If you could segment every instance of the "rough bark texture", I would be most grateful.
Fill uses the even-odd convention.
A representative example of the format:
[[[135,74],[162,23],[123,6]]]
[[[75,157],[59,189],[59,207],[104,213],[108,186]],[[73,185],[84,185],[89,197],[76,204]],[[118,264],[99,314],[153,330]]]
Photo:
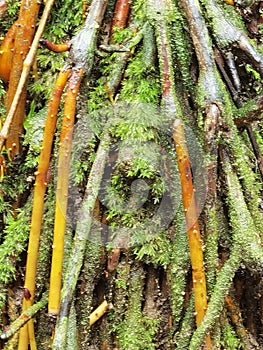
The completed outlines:
[[[88,1],[67,0],[55,1],[36,55],[36,63],[15,113],[24,117],[13,120],[2,139],[8,141],[1,151],[0,185],[0,349],[121,350],[202,350],[262,349],[263,304],[262,193],[263,163],[262,92],[263,61],[261,1],[177,0],[98,0]],[[14,96],[26,53],[30,48],[20,37],[27,32],[32,43],[39,12],[43,14],[44,6],[37,1],[12,1],[0,1],[0,32],[2,39],[0,55],[0,112],[3,126]],[[26,19],[25,6],[31,9],[31,30]]]

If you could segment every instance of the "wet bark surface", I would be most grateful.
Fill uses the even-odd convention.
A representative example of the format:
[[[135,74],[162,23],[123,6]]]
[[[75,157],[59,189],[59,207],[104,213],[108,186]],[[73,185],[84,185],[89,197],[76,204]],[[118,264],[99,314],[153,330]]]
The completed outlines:
[[[54,4],[36,55],[37,74],[28,76],[26,104],[18,103],[18,114],[27,115],[19,142],[19,154],[14,157],[8,141],[1,150],[0,167],[0,290],[1,349],[83,349],[96,350],[245,349],[254,350],[263,348],[262,330],[263,320],[262,180],[263,176],[262,82],[263,64],[261,1],[149,0],[83,1],[68,0]],[[0,51],[0,112],[4,129],[10,101],[6,102],[10,85],[3,62],[7,53],[15,66],[19,63],[5,43],[14,44],[9,29],[18,15],[19,3],[0,1],[1,35],[4,39]],[[31,14],[33,23],[38,21],[38,11]],[[44,10],[44,4],[38,4],[40,16]],[[13,119],[8,137],[13,135]],[[19,28],[16,37],[26,28]]]

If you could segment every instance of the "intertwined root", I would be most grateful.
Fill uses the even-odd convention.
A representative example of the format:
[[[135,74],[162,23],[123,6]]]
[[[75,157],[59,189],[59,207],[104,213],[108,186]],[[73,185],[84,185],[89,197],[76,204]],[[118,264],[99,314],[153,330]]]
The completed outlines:
[[[230,13],[234,11],[231,7],[227,6],[227,10],[230,14],[227,14],[226,9],[223,7],[218,5],[216,1],[204,1],[204,7],[212,29],[213,39],[218,49],[215,54],[217,64],[231,93],[233,99],[236,103],[237,107],[241,107],[241,103],[237,97],[237,95],[241,88],[242,83],[236,65],[233,53],[239,51],[239,55],[244,58],[246,62],[251,64],[255,70],[257,70],[261,77],[263,77],[263,56],[258,51],[256,47],[248,36],[245,28],[242,23],[236,21],[237,16],[233,17],[237,13]],[[218,50],[221,52],[221,61],[219,58],[219,54]],[[231,76],[227,79],[226,71]],[[226,70],[224,68],[224,62],[226,66]]]
[[[215,322],[214,315],[219,314],[223,307],[225,296],[231,285],[236,270],[240,265],[242,260],[249,265],[252,261],[260,267],[262,263],[261,230],[260,226],[261,214],[258,207],[259,194],[256,183],[256,176],[246,162],[239,131],[234,121],[234,111],[236,107],[242,109],[242,103],[238,94],[242,88],[242,84],[232,51],[239,50],[258,73],[263,77],[263,58],[252,44],[241,25],[233,21],[215,1],[181,0],[181,4],[188,22],[191,37],[199,67],[198,82],[199,98],[197,108],[202,117],[206,150],[207,151],[208,183],[207,203],[205,208],[206,216],[205,228],[206,238],[207,273],[209,274],[210,256],[217,257],[217,251],[211,251],[209,242],[213,240],[219,224],[212,214],[217,211],[218,199],[218,175],[223,178],[227,185],[224,191],[226,197],[232,237],[234,243],[229,253],[229,258],[225,263],[218,276],[214,285],[207,288],[212,290],[207,311],[203,321],[201,325],[194,334],[190,343],[190,350],[198,349],[201,345],[201,341]],[[257,146],[252,132],[251,137],[254,150]],[[246,233],[242,228],[242,222],[246,224]],[[238,214],[240,207],[242,205],[242,217]],[[259,102],[254,109],[261,108]],[[222,172],[217,172],[220,167]]]
[[[51,191],[45,192],[49,181],[50,163],[57,111],[64,86],[68,84],[60,143],[56,198],[59,209],[65,209],[56,215],[54,234],[60,241],[55,238],[53,246],[54,280],[50,282],[49,301],[50,313],[57,315],[53,349],[75,348],[78,340],[85,349],[90,345],[90,339],[102,342],[102,334],[107,331],[107,337],[100,345],[104,348],[145,348],[144,337],[147,341],[146,349],[160,347],[160,343],[192,350],[199,350],[206,342],[206,350],[225,347],[224,330],[231,323],[235,337],[243,343],[246,349],[259,349],[252,345],[250,337],[259,338],[239,316],[244,309],[236,295],[237,270],[245,266],[256,274],[263,267],[262,234],[262,214],[259,209],[261,181],[258,168],[253,163],[262,159],[253,123],[259,118],[263,107],[263,98],[256,96],[253,106],[248,110],[241,96],[246,87],[242,75],[244,68],[239,67],[240,60],[250,63],[253,73],[263,77],[263,59],[248,37],[245,28],[239,23],[231,0],[155,0],[141,1],[118,0],[112,26],[121,29],[126,26],[128,13],[121,5],[131,5],[131,21],[126,29],[129,35],[116,45],[110,31],[108,38],[110,45],[99,45],[100,49],[113,55],[103,62],[95,49],[100,25],[97,20],[88,22],[71,42],[69,58],[57,81],[49,104],[43,144],[36,179],[25,288],[31,299],[24,302],[24,309],[31,305],[35,289],[36,263],[40,233],[42,228],[43,204],[46,197],[53,203]],[[174,184],[174,169],[164,160],[165,176],[171,181],[167,186],[170,192],[182,194],[182,204],[175,217],[171,207],[165,211],[166,218],[171,214],[171,226],[151,241],[134,238],[132,245],[126,250],[131,234],[142,224],[144,229],[144,217],[136,212],[124,222],[123,207],[106,220],[108,206],[99,204],[99,198],[106,193],[104,184],[109,163],[115,174],[115,184],[109,183],[109,189],[121,191],[123,200],[127,201],[130,179],[127,169],[121,169],[115,158],[121,159],[121,147],[116,150],[113,142],[133,139],[129,131],[136,129],[136,141],[142,142],[144,135],[158,144],[158,161],[168,148],[175,165],[177,159],[180,182]],[[70,151],[80,152],[71,141],[77,95],[82,105],[93,101],[96,109],[106,106],[107,120],[96,136],[96,145],[91,146],[97,156],[88,164],[89,178],[81,182],[86,191],[73,233],[74,239],[69,238],[70,251],[65,256],[64,286],[60,295],[61,282],[56,275],[61,275],[67,200],[69,195],[67,182]],[[157,113],[152,113],[149,126],[144,120],[137,126],[125,108],[125,118],[119,112],[118,99],[126,106],[128,101],[136,104],[136,122],[147,114],[137,112],[139,100],[163,107],[164,112],[151,124]],[[200,172],[195,171],[192,154],[196,149],[187,138],[187,126],[195,125],[196,138],[205,158]],[[113,302],[114,308],[96,328],[88,329],[92,322],[90,312],[91,306],[101,302],[102,314],[95,310],[96,321]],[[102,22],[106,0],[94,0],[88,11]],[[111,254],[90,240],[90,232],[93,226],[98,230],[99,243],[113,243]],[[77,125],[83,135],[97,121],[95,113],[84,121],[78,118]],[[33,322],[21,330],[20,350],[27,349]],[[201,171],[209,183],[203,185],[206,197],[202,207],[197,185]],[[92,80],[78,93],[79,84],[82,79],[82,69],[86,79],[91,73],[100,80],[97,85]],[[120,222],[130,235],[114,237]],[[149,318],[156,324],[154,331],[148,334]],[[99,88],[100,96],[93,97],[92,84]],[[175,150],[171,148],[170,126],[172,125]],[[88,147],[83,144],[80,149],[88,154]],[[101,233],[102,224],[107,226],[107,233]],[[151,211],[157,207],[149,198]],[[100,69],[93,69],[94,58]],[[149,78],[149,85],[139,84]],[[151,175],[150,182],[156,182],[155,176]],[[148,207],[142,209],[148,216]],[[227,9],[235,15],[231,18]],[[150,224],[146,232],[153,230]],[[95,295],[98,286],[100,296]],[[159,134],[159,123],[163,126]],[[155,94],[148,98],[155,88]],[[114,114],[108,113],[112,107]],[[51,338],[47,331],[46,339]]]

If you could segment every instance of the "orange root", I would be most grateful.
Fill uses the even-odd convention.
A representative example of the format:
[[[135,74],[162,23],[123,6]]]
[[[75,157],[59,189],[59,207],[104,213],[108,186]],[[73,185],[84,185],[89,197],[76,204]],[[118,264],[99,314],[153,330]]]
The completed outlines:
[[[70,47],[71,46],[67,43],[63,44],[56,44],[52,43],[46,39],[41,38],[39,42],[46,48],[51,51],[53,52],[60,53],[64,52],[69,51]]]
[[[6,35],[2,43],[0,50],[0,77],[6,84],[9,80],[12,63],[13,54],[14,46],[15,35],[16,25],[16,21],[9,30]]]

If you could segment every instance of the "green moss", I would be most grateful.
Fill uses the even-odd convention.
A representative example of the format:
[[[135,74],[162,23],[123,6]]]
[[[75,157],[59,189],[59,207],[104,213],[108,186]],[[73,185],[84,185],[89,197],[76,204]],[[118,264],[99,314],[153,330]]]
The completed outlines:
[[[23,142],[23,146],[28,147],[28,152],[25,160],[23,164],[23,170],[30,169],[36,169],[38,165],[39,157],[43,138],[44,130],[45,123],[47,114],[47,108],[45,107],[36,113],[36,106],[34,101],[32,101],[29,112],[24,122],[25,133]]]
[[[67,332],[67,343],[65,349],[66,350],[77,350],[79,349],[77,341],[78,337],[77,330],[77,317],[75,307],[73,303],[70,310],[68,325]]]
[[[8,16],[15,17],[13,16],[17,14],[19,10],[20,2],[19,0],[5,0],[6,4],[8,5],[7,8],[7,12]]]
[[[16,278],[17,274],[16,265],[20,260],[21,253],[25,250],[30,228],[29,229],[29,225],[31,214],[32,198],[30,197],[24,207],[18,210],[16,218],[10,214],[6,218],[7,223],[4,232],[3,242],[0,247],[0,284],[7,284]],[[5,297],[0,294],[0,300],[4,302]],[[0,304],[0,310],[2,310],[4,304]]]
[[[242,252],[244,260],[248,262],[262,263],[263,259],[263,251],[260,245],[260,237],[256,228],[254,222],[252,218],[252,213],[248,210],[242,190],[237,176],[236,176],[231,168],[230,164],[226,164],[224,170],[226,173],[226,178],[228,187],[227,198],[227,202],[229,210],[229,214],[230,222],[233,234],[233,244],[237,245]]]
[[[69,40],[78,32],[82,24],[82,3],[76,0],[59,1],[61,0],[55,2],[50,16],[44,32],[42,36],[52,42],[60,44]],[[56,73],[64,66],[65,60],[69,53],[62,53],[58,54],[39,47],[36,59],[38,72],[38,79],[35,81],[30,80],[28,90],[31,98],[33,98],[36,103],[37,109],[43,108],[50,97],[52,92],[56,77]]]
[[[124,44],[132,38],[133,34],[131,30],[132,29],[126,28],[124,29],[116,27],[114,29],[113,35],[113,39],[114,43],[119,44]]]
[[[231,286],[235,273],[239,266],[241,262],[242,258],[242,253],[237,245],[232,250],[229,258],[221,269],[217,277],[216,283],[207,308],[206,314],[200,326],[196,330],[192,336],[190,344],[188,348],[190,350],[199,350],[203,342],[205,337],[212,328],[217,321],[221,313],[224,306],[225,295]]]
[[[88,328],[89,321],[89,317],[94,307],[93,303],[94,289],[97,277],[103,274],[100,266],[103,249],[100,242],[98,242],[100,235],[100,229],[99,225],[93,225],[90,235],[89,242],[86,244],[85,257],[79,280],[81,284],[81,287],[77,296],[75,305],[77,312],[77,317],[78,341],[82,349],[88,349],[90,342],[90,336],[92,329]],[[70,265],[70,251],[72,246],[72,242],[68,238],[66,247],[67,251],[65,253],[65,265]]]
[[[153,343],[153,338],[157,331],[158,327],[158,321],[145,317],[141,317],[140,313],[136,314],[134,311],[130,319],[123,322],[121,324],[118,328],[118,338],[120,346],[120,349],[131,350],[145,350],[146,348],[150,350],[156,349]]]
[[[149,350],[154,350],[155,348],[153,340],[156,333],[158,329],[158,320],[156,320],[143,316],[141,311],[142,305],[143,272],[142,268],[135,268],[133,267],[130,275],[129,284],[129,296],[127,309],[125,313],[125,317],[123,321],[118,325],[116,329],[117,337],[120,349],[124,350],[145,350],[146,348]]]
[[[5,217],[11,208],[11,202],[14,201],[23,201],[27,198],[28,194],[32,187],[34,180],[34,173],[38,165],[41,143],[42,143],[45,120],[46,116],[46,108],[45,108],[36,113],[36,107],[33,101],[29,112],[24,124],[25,132],[23,143],[24,148],[22,154],[16,157],[13,162],[10,162],[5,152],[2,152],[7,164],[6,163],[5,175],[0,184],[1,192],[2,194],[0,200],[0,211],[3,215],[3,221],[6,221]]]
[[[147,125],[147,122],[141,120],[136,116],[132,117],[131,115],[131,118],[127,118],[119,123],[111,129],[111,132],[112,136],[117,138],[121,140],[137,140],[137,142],[141,142],[143,146],[143,142],[150,141],[156,139],[158,136],[157,131]]]
[[[180,350],[189,350],[189,346],[191,337],[195,326],[194,311],[194,299],[193,294],[191,297],[184,316],[182,322],[181,326],[180,331],[175,332],[174,337],[174,339],[175,349]]]
[[[229,324],[224,326],[223,329],[222,335],[223,335],[221,343],[224,349],[230,350],[234,350],[243,349],[243,347],[236,335],[232,327]]]
[[[95,135],[94,131],[90,125],[91,123],[91,119],[95,113],[91,113],[91,115],[88,115],[79,120],[74,129],[72,148],[71,154],[70,171],[70,187],[75,187],[84,188],[88,177],[89,172],[94,161],[96,156],[96,149],[98,141]],[[99,135],[102,130],[98,130]]]
[[[253,68],[250,64],[246,64],[245,67],[247,73],[250,74],[251,74],[252,78],[257,81],[260,82],[261,82],[261,78],[259,73],[254,69]]]
[[[43,109],[45,105],[47,105],[48,101],[51,96],[56,79],[58,73],[63,66],[67,55],[63,53],[59,54],[48,51],[44,49],[39,48],[37,57],[36,58],[38,70],[38,78],[35,82],[31,81],[28,87],[29,96],[36,101],[36,105],[37,109]]]
[[[230,97],[222,80],[217,71],[215,66],[214,66],[204,72],[200,73],[198,85],[197,90],[197,102],[200,109],[202,110],[206,107],[207,103],[217,103],[220,107],[224,107],[223,114],[228,113],[230,110],[232,116],[232,104],[230,100]]]
[[[103,130],[108,121],[109,117],[113,115],[113,108],[109,99],[105,85],[105,84],[109,79],[105,77],[109,75],[111,71],[115,69],[113,67],[117,58],[118,54],[114,52],[112,55],[108,55],[105,57],[99,60],[98,65],[91,77],[91,81],[89,82],[89,86],[87,102],[87,108],[89,120],[89,124],[91,128],[95,135],[99,136]]]
[[[149,145],[137,141],[136,146],[128,141],[122,143],[119,147],[119,157],[113,169],[110,182],[106,183],[104,202],[108,209],[108,219],[110,224],[117,227],[119,225],[132,228],[135,235],[133,242],[137,241],[137,233],[140,235],[145,226],[148,227],[146,235],[150,233],[153,224],[152,220],[154,217],[166,190],[166,186],[164,180],[161,168],[161,158],[158,152],[158,145],[150,143]],[[141,228],[138,233],[139,226]],[[156,228],[152,231],[156,232]]]
[[[129,279],[131,263],[133,256],[128,251],[125,256],[121,258],[116,268],[116,277],[114,281],[114,298],[113,300],[114,308],[108,316],[110,323],[112,327],[112,332],[114,333],[119,324],[123,321],[123,311],[126,309],[127,305],[126,306],[128,296],[129,284]]]
[[[96,79],[94,86],[90,88],[88,103],[88,111],[93,113],[91,120],[91,127],[97,135],[104,127],[109,118],[116,114],[125,113],[128,107],[125,103],[144,103],[158,105],[160,93],[160,85],[158,79],[157,73],[154,66],[149,67],[145,62],[150,63],[154,58],[154,43],[152,39],[152,30],[145,25],[143,30],[145,38],[141,47],[136,51],[132,60],[128,64],[127,61],[130,55],[115,52],[109,55],[104,58],[100,59],[97,71],[100,77]],[[117,42],[128,45],[133,39],[133,31],[130,29],[118,29],[115,34]],[[118,99],[124,107],[123,112],[120,111],[120,105],[114,106],[114,112],[110,103],[105,84],[106,83],[114,98],[119,88],[120,90]],[[122,124],[125,130],[121,131],[119,125],[114,132],[118,138],[126,132],[127,133],[128,127]],[[119,84],[124,75],[121,85]],[[127,119],[127,123],[131,122]],[[139,36],[141,39],[141,32]],[[142,135],[141,131],[138,132]],[[130,137],[127,135],[126,138]]]
[[[216,273],[218,265],[218,239],[219,235],[218,230],[217,207],[215,202],[213,207],[208,207],[207,214],[207,218],[205,224],[206,237],[205,238],[205,249],[204,256],[205,260],[206,278],[207,284],[208,294],[211,295],[215,282],[216,278]]]
[[[137,0],[132,3],[132,12],[134,13],[134,17],[139,20],[141,21],[146,19],[147,7],[147,1],[141,0]]]
[[[168,236],[168,232],[162,232],[152,235],[147,234],[144,239],[138,235],[135,235],[132,240],[132,245],[135,246],[133,250],[135,255],[137,259],[149,264],[150,263],[163,266],[165,269],[169,265],[171,258],[172,250],[171,243]]]
[[[235,119],[245,119],[245,118],[248,114],[252,112],[256,112],[258,109],[257,102],[258,98],[254,99],[249,99],[244,103],[243,103],[241,108],[233,108],[233,114]]]
[[[154,70],[154,68],[150,74],[148,68],[145,64],[143,53],[143,51],[140,51],[129,64],[125,72],[125,80],[123,81],[120,99],[129,102],[151,103],[157,105],[158,105],[159,98],[160,94],[160,85]]]
[[[220,6],[214,1],[203,0],[201,1],[205,8],[206,14],[213,32],[213,35],[218,45],[223,48],[227,47],[237,41],[239,38],[240,33],[247,33],[243,22],[241,16],[238,16],[234,8],[225,4]]]
[[[263,154],[263,139],[262,134],[263,136],[262,130],[263,132],[262,128],[262,124],[259,128],[255,128],[254,133],[256,140],[257,144],[258,144],[261,154]]]
[[[40,239],[38,255],[37,267],[36,280],[36,297],[41,294],[46,287],[46,282],[49,278],[50,270],[50,261],[52,252],[53,234],[54,223],[55,211],[55,199],[54,182],[49,184],[48,191],[48,195],[46,200],[44,204],[44,211]]]
[[[249,110],[253,109],[249,103],[244,106],[244,111],[238,111],[234,108],[229,96],[220,78],[220,89],[222,93],[223,99],[222,99],[224,108],[222,111],[223,119],[222,119],[225,130],[228,130],[222,138],[220,142],[225,145],[227,145],[232,163],[237,172],[242,185],[247,203],[251,213],[259,230],[261,230],[261,218],[258,211],[259,195],[261,188],[261,182],[259,176],[253,170],[246,152],[246,147],[242,141],[238,131],[233,120],[233,110],[239,113],[241,112],[240,116],[242,116]]]
[[[56,1],[53,7],[50,18],[46,27],[45,28],[44,37],[53,42],[62,43],[60,42],[67,39],[71,39],[77,33],[79,29],[82,24],[82,3],[77,0],[68,0],[64,1],[60,0]]]
[[[190,74],[191,70],[191,54],[193,49],[191,41],[185,29],[187,24],[186,23],[185,17],[177,3],[179,1],[175,1],[177,5],[175,11],[173,8],[173,12],[170,25],[169,24],[170,41],[172,50],[172,54],[175,65],[174,64],[175,76],[175,80],[177,84],[180,84],[182,79],[184,88],[186,89],[188,93],[194,93],[194,86],[193,80]]]
[[[9,30],[9,29],[17,18],[18,16],[20,4],[20,1],[18,0],[5,0],[5,1],[7,5],[6,13],[2,19],[1,18],[0,27],[0,32],[1,36]]]
[[[248,156],[247,156],[243,145],[236,129],[232,128],[231,136],[226,139],[228,148],[231,156],[232,165],[236,170],[243,188],[245,197],[247,201],[248,208],[249,208],[252,216],[259,231],[262,229],[261,224],[262,217],[259,213],[258,206],[260,198],[260,191],[262,188],[262,184],[258,174],[254,173],[250,166]]]
[[[178,329],[182,315],[184,303],[185,295],[186,277],[188,273],[190,267],[189,252],[185,220],[183,209],[181,204],[176,215],[174,222],[175,229],[174,236],[174,241],[172,245],[171,259],[170,264],[168,270],[168,274],[169,286],[171,293],[171,303],[173,322],[176,332]]]

